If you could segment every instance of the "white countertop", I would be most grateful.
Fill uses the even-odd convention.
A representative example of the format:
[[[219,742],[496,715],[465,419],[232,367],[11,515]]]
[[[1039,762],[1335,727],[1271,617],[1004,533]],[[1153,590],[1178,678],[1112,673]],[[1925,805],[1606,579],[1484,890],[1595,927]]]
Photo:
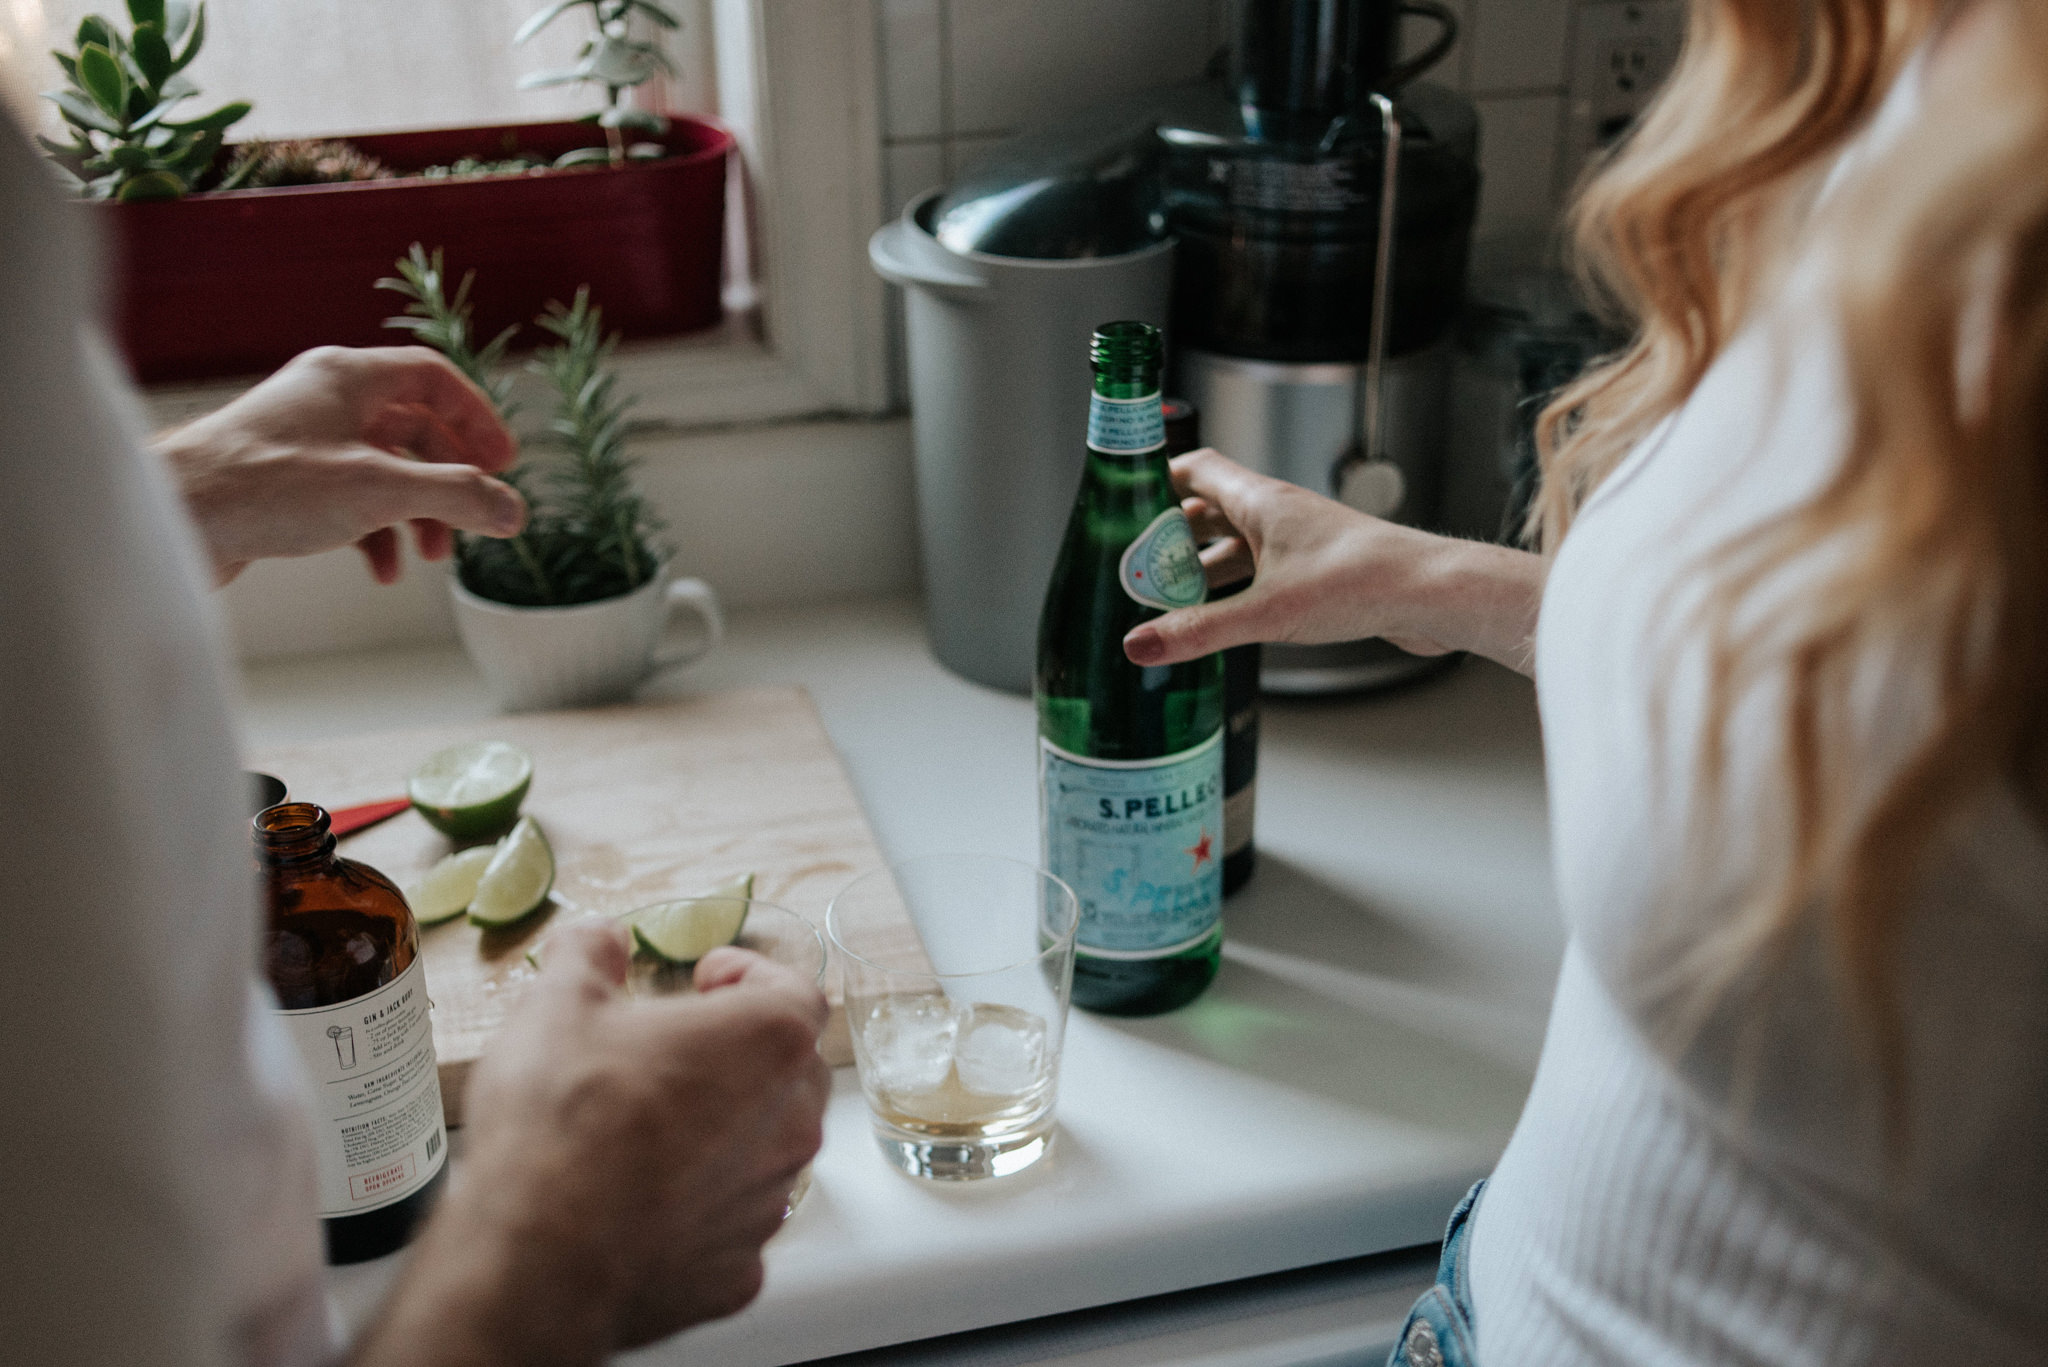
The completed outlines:
[[[1051,1156],[1020,1176],[960,1188],[921,1183],[890,1170],[874,1148],[851,1069],[840,1071],[812,1190],[768,1251],[768,1287],[747,1312],[630,1356],[634,1363],[782,1364],[1434,1241],[1454,1200],[1498,1155],[1525,1095],[1563,942],[1549,875],[1539,738],[1531,686],[1495,666],[1469,661],[1445,677],[1384,698],[1267,704],[1260,752],[1257,875],[1226,908],[1225,968],[1203,999],[1165,1018],[1119,1022],[1075,1012],[1062,1069],[1059,1137]],[[718,653],[648,688],[651,695],[796,681],[810,688],[887,854],[974,848],[1036,858],[1034,717],[1028,700],[964,683],[931,661],[915,603],[890,600],[740,614]],[[459,651],[453,647],[258,665],[247,674],[246,734],[259,745],[490,714],[491,706]],[[336,1296],[351,1317],[366,1313],[403,1259],[336,1273]]]

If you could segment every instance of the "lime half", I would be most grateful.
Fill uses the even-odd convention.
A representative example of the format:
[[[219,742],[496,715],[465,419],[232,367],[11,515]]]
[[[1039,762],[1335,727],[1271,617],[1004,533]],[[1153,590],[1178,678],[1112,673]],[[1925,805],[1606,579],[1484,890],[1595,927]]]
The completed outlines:
[[[419,924],[429,926],[455,918],[467,910],[476,893],[479,883],[496,852],[496,846],[477,846],[446,856],[418,880],[405,889],[405,896]]]
[[[654,903],[631,914],[631,923],[635,944],[667,962],[682,964],[694,963],[714,949],[733,943],[741,932],[752,890],[753,874],[737,877],[696,897]]]
[[[527,752],[505,741],[478,741],[450,747],[434,754],[412,774],[407,791],[413,805],[431,825],[452,839],[462,841],[492,839],[504,834],[513,825],[530,784],[533,766]]]
[[[546,901],[555,877],[555,863],[551,847],[532,817],[523,817],[497,847],[481,876],[467,910],[471,923],[487,929],[507,926],[531,914]]]

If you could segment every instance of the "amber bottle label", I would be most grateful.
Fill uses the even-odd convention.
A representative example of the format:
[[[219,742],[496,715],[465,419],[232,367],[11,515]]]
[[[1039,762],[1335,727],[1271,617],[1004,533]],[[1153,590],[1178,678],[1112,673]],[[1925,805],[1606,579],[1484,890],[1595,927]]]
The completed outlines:
[[[279,1012],[314,1085],[321,1216],[331,1217],[361,1214],[401,1200],[423,1187],[446,1162],[446,1138],[422,962],[417,956],[405,972],[385,987],[335,1006]]]

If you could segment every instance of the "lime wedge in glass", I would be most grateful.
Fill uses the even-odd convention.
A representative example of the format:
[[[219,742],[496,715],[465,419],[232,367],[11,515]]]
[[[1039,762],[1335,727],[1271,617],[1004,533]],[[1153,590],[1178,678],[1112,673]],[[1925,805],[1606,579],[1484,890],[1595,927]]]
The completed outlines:
[[[474,897],[479,883],[496,852],[496,846],[477,846],[446,856],[418,880],[405,888],[404,894],[420,926],[429,926],[453,919],[466,911]]]
[[[749,872],[694,897],[651,904],[632,913],[630,919],[635,945],[668,962],[682,964],[694,963],[712,950],[733,943],[740,934],[752,890],[753,875]]]
[[[487,840],[503,835],[513,825],[530,784],[533,770],[531,757],[521,748],[503,741],[478,741],[450,747],[434,754],[412,774],[407,793],[416,810],[436,829],[458,841]]]
[[[495,850],[478,883],[467,909],[471,923],[487,929],[507,926],[532,913],[546,901],[555,877],[555,861],[547,840],[531,817],[522,817]]]

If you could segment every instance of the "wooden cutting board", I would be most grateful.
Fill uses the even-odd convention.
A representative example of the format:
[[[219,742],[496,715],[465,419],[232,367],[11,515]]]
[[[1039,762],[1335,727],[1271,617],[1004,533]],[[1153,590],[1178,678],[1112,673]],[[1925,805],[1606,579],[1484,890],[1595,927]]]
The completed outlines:
[[[496,738],[519,744],[534,757],[534,778],[523,810],[535,817],[555,850],[558,870],[551,904],[516,927],[485,934],[460,919],[421,932],[447,1123],[460,1124],[466,1075],[535,974],[524,954],[549,928],[573,917],[624,911],[655,900],[698,892],[738,873],[756,873],[755,895],[803,915],[821,930],[828,900],[852,878],[884,862],[853,791],[809,696],[798,686],[706,694],[671,703],[513,716],[269,749],[252,757],[254,766],[284,779],[292,798],[334,808],[403,795],[408,774],[433,751],[464,740]],[[405,885],[454,848],[415,812],[410,811],[341,841],[340,851]],[[835,963],[826,982],[834,1013],[820,1049],[835,1066],[852,1062]]]

